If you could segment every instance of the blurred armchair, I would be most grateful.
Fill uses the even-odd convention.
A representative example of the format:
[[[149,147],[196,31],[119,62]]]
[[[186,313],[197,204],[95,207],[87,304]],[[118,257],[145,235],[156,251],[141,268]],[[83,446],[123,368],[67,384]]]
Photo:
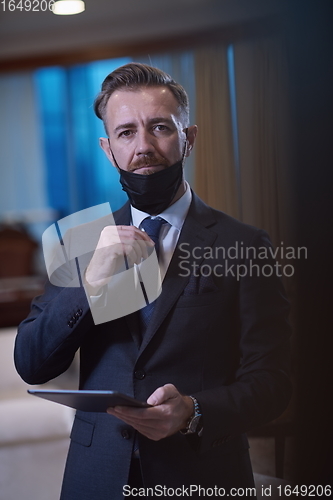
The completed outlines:
[[[42,292],[43,286],[44,278],[34,274],[35,262],[35,257],[38,245],[30,236],[22,224],[0,224],[0,327],[17,326],[28,314],[32,298]]]
[[[34,255],[38,245],[27,233],[22,225],[11,226],[2,224],[0,227],[0,278],[16,277],[23,276],[31,276],[34,272]]]

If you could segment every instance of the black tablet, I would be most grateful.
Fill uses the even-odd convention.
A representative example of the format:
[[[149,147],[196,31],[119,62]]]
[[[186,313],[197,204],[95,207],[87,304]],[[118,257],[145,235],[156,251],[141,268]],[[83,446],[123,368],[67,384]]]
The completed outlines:
[[[129,406],[141,408],[145,408],[151,406],[146,403],[135,399],[129,396],[115,391],[73,390],[55,390],[29,389],[27,393],[79,410],[89,412],[106,412],[107,408],[119,405],[124,406]]]

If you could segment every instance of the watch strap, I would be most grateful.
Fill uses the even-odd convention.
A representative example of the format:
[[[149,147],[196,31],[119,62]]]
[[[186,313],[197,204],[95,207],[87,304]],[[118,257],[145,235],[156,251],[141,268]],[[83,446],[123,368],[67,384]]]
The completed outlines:
[[[200,405],[198,401],[195,397],[191,396],[189,396],[192,400],[194,405],[194,409],[193,413],[189,419],[185,428],[180,430],[181,434],[185,435],[197,433],[200,437],[201,436],[203,429],[202,424],[201,426],[202,416]]]

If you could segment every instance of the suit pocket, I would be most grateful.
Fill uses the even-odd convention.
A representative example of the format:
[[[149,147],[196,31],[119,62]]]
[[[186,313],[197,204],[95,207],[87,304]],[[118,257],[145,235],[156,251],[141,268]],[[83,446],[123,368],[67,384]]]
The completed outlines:
[[[91,446],[95,425],[95,424],[82,419],[76,415],[74,421],[74,422],[70,437],[72,441],[87,447]]]

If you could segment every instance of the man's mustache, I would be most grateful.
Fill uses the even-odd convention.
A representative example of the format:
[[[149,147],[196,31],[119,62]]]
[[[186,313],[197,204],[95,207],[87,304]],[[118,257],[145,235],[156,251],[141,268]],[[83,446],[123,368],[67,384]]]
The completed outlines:
[[[147,155],[146,157],[140,158],[128,165],[127,170],[132,172],[140,168],[147,167],[154,165],[163,165],[167,167],[169,166],[169,164],[165,158],[159,158],[155,156],[149,156]]]

